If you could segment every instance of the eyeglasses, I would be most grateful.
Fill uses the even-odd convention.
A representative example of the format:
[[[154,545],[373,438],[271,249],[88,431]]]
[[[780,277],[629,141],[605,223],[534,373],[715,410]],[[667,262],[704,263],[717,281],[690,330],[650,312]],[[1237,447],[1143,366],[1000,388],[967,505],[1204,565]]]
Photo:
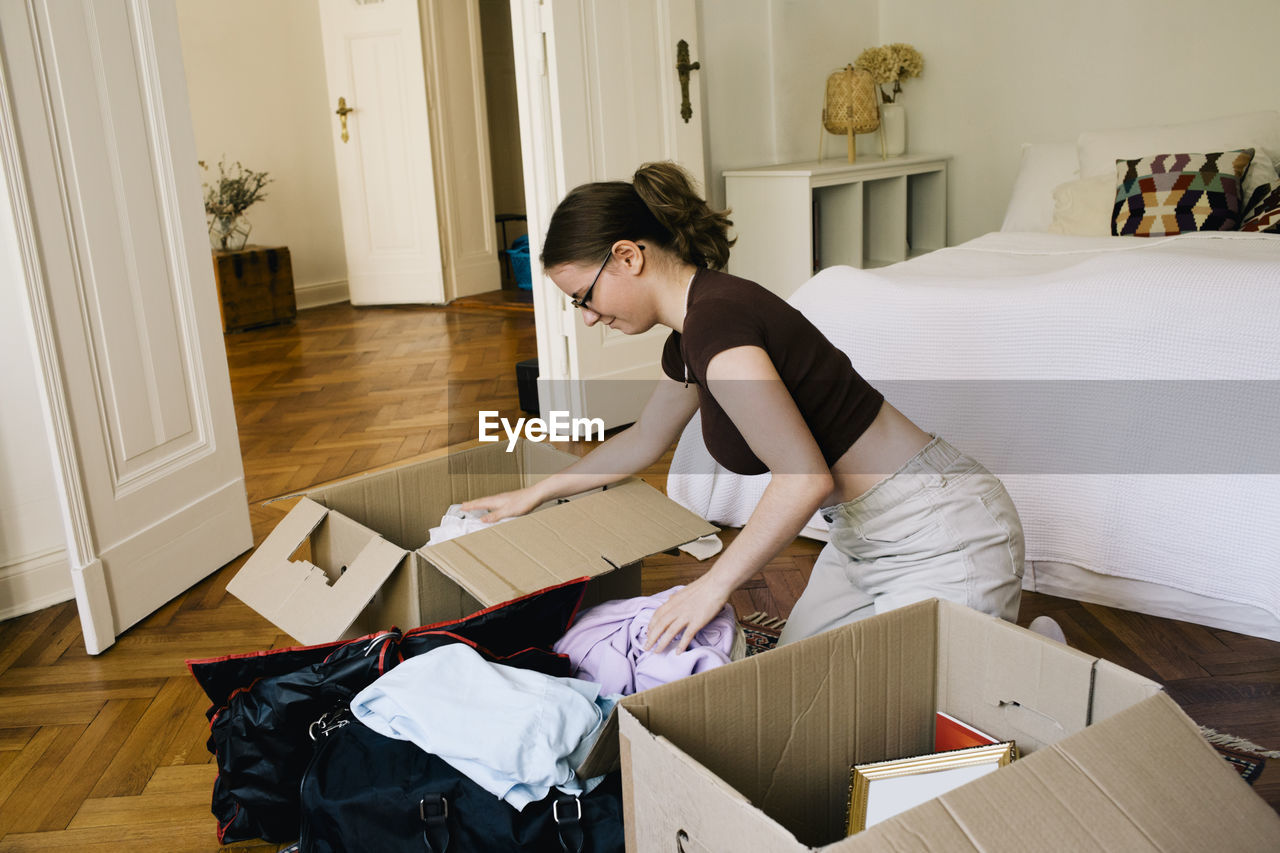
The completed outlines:
[[[571,304],[573,308],[578,309],[587,308],[593,291],[601,276],[605,267],[612,256],[612,246],[609,253],[604,260],[600,267],[591,284],[587,289],[581,298],[571,298]]]

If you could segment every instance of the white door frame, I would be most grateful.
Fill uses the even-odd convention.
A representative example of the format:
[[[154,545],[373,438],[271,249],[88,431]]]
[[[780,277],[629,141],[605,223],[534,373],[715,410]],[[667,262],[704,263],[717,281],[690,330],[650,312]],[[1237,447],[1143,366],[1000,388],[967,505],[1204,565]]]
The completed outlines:
[[[541,238],[558,200],[581,181],[628,177],[600,172],[639,166],[633,158],[682,160],[698,182],[705,180],[700,87],[696,78],[690,92],[697,123],[681,123],[676,115],[680,94],[675,72],[676,38],[687,35],[696,54],[697,24],[692,1],[650,0],[626,11],[656,16],[656,67],[663,78],[656,92],[648,87],[660,78],[640,77],[640,98],[636,108],[659,110],[642,114],[644,120],[655,120],[656,137],[628,148],[602,126],[613,92],[599,79],[602,46],[594,44],[600,11],[593,0],[511,0],[511,10],[537,332],[539,368],[539,404],[545,419],[552,409],[570,412],[573,417],[602,417],[609,428],[635,419],[646,395],[633,393],[661,375],[658,365],[662,337],[657,330],[632,338],[598,327],[588,330],[562,293],[546,278],[537,259],[541,253]],[[634,390],[622,383],[639,379]],[[558,69],[560,59],[572,67]]]
[[[541,240],[555,206],[567,190],[556,152],[559,146],[552,116],[552,94],[548,71],[544,23],[549,23],[549,11],[541,0],[510,0],[528,233],[535,312],[536,337],[540,379],[539,386],[539,406],[545,419],[551,410],[571,411],[567,381],[571,369],[564,323],[573,319],[566,317],[563,295],[544,276],[540,262]]]

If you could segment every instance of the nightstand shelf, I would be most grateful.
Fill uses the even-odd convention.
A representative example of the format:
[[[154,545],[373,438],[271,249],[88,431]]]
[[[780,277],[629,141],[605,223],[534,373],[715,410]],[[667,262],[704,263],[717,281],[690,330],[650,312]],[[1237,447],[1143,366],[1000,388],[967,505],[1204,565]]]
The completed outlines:
[[[732,251],[727,271],[757,282],[785,297],[820,269],[839,264],[867,268],[889,265],[946,246],[946,155],[909,155],[886,160],[870,157],[855,164],[834,160],[779,165],[724,172],[727,200],[738,241]]]

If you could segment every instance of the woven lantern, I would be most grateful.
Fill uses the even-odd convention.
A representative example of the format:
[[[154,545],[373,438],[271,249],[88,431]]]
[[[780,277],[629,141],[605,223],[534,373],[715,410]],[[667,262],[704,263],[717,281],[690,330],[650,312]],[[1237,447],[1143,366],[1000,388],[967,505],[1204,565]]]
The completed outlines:
[[[820,132],[819,161],[823,158],[823,131],[847,136],[848,162],[852,163],[856,160],[855,134],[873,132],[879,128],[880,122],[874,79],[869,72],[854,69],[851,64],[833,73],[827,78],[825,102],[822,113],[822,128]]]

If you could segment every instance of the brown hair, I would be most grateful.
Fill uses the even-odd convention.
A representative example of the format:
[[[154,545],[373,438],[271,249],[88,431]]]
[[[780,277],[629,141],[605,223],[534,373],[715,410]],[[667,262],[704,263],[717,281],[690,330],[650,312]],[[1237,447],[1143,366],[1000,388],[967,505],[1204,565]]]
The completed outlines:
[[[552,216],[541,254],[542,265],[547,269],[566,263],[600,263],[617,240],[649,240],[688,263],[720,269],[727,263],[733,241],[728,236],[728,229],[732,224],[727,211],[714,211],[697,192],[689,175],[677,164],[666,161],[644,164],[635,172],[632,183],[621,181],[588,183],[573,189],[559,204]]]

